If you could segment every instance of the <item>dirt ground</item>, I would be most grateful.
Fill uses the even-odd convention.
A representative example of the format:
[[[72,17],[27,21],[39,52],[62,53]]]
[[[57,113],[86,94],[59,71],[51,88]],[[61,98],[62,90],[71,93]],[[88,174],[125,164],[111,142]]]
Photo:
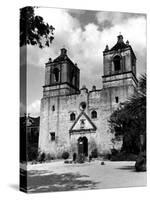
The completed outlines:
[[[101,161],[96,160],[89,163],[87,162],[83,164],[64,164],[64,161],[60,161],[33,165],[28,165],[28,192],[46,192],[63,191],[93,189],[99,189],[128,187],[142,186],[146,186],[146,172],[136,172],[134,168],[135,162],[115,162],[105,161],[105,165],[101,165]]]

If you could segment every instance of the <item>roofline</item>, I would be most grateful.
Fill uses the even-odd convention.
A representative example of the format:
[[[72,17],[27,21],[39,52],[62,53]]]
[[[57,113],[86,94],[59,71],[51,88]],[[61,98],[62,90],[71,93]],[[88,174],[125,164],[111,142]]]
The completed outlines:
[[[133,54],[135,58],[136,59],[137,59],[133,50],[130,44],[128,47],[120,49],[122,51],[131,50],[131,51]],[[104,49],[103,54],[103,55],[107,55],[107,52],[109,54],[113,54],[111,53],[118,51],[116,50],[110,50],[112,49],[105,51]]]

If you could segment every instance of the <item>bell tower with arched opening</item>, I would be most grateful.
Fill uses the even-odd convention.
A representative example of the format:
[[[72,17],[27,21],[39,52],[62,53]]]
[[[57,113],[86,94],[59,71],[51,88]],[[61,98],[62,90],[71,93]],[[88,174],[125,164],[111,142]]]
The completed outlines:
[[[74,94],[79,93],[79,85],[80,71],[76,64],[73,63],[70,59],[67,54],[67,50],[64,48],[62,48],[59,56],[52,61],[52,60],[50,57],[49,60],[46,64],[45,73],[45,85],[42,87],[44,88],[43,95],[45,97],[65,95]]]
[[[102,78],[103,84],[103,88],[106,94],[108,103],[112,104],[110,105],[112,106],[121,102],[123,102],[132,94],[133,94],[137,86],[136,69],[136,57],[132,48],[130,45],[128,39],[124,44],[123,37],[120,33],[117,37],[117,42],[110,50],[107,44],[106,47],[104,51],[103,52],[103,74]]]

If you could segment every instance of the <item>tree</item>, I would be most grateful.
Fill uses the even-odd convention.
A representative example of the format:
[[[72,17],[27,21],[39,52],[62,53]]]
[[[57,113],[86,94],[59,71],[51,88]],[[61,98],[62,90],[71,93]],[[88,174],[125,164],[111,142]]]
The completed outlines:
[[[45,47],[46,46],[50,47],[50,44],[54,38],[54,34],[53,32],[55,28],[47,23],[46,24],[41,16],[35,16],[33,7],[25,7],[21,9],[20,10],[20,44],[21,48],[23,45],[37,45],[41,48]]]
[[[123,137],[123,141],[122,150],[127,152],[128,153],[133,153],[137,154],[140,152],[141,148],[141,143],[140,138],[142,134],[144,138],[144,143],[142,147],[144,152],[146,149],[146,75],[142,75],[139,80],[139,83],[138,87],[137,92],[128,99],[125,103],[121,104],[119,108],[113,112],[111,116],[109,121],[112,132],[115,134],[115,139],[118,140],[118,137],[121,136]]]

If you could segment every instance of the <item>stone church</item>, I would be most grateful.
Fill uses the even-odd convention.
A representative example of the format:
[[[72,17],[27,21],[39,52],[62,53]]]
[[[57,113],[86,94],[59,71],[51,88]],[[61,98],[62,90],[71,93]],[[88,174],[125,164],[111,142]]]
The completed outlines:
[[[112,147],[112,139],[113,135],[110,131],[108,120],[113,110],[117,108],[119,104],[125,101],[129,96],[135,92],[138,82],[136,76],[136,57],[133,50],[128,41],[124,43],[122,34],[117,36],[117,42],[113,47],[109,49],[108,44],[103,52],[103,65],[102,88],[98,89],[94,85],[90,91],[84,85],[80,90],[80,70],[77,65],[68,57],[66,48],[62,48],[59,56],[53,60],[50,58],[45,67],[45,84],[43,87],[43,97],[41,100],[40,123],[39,146],[39,150],[42,152],[49,153],[55,157],[59,157],[63,151],[68,151],[70,155],[76,152],[77,154],[82,153],[87,157],[93,149],[97,148],[98,152],[102,154],[108,153]]]

